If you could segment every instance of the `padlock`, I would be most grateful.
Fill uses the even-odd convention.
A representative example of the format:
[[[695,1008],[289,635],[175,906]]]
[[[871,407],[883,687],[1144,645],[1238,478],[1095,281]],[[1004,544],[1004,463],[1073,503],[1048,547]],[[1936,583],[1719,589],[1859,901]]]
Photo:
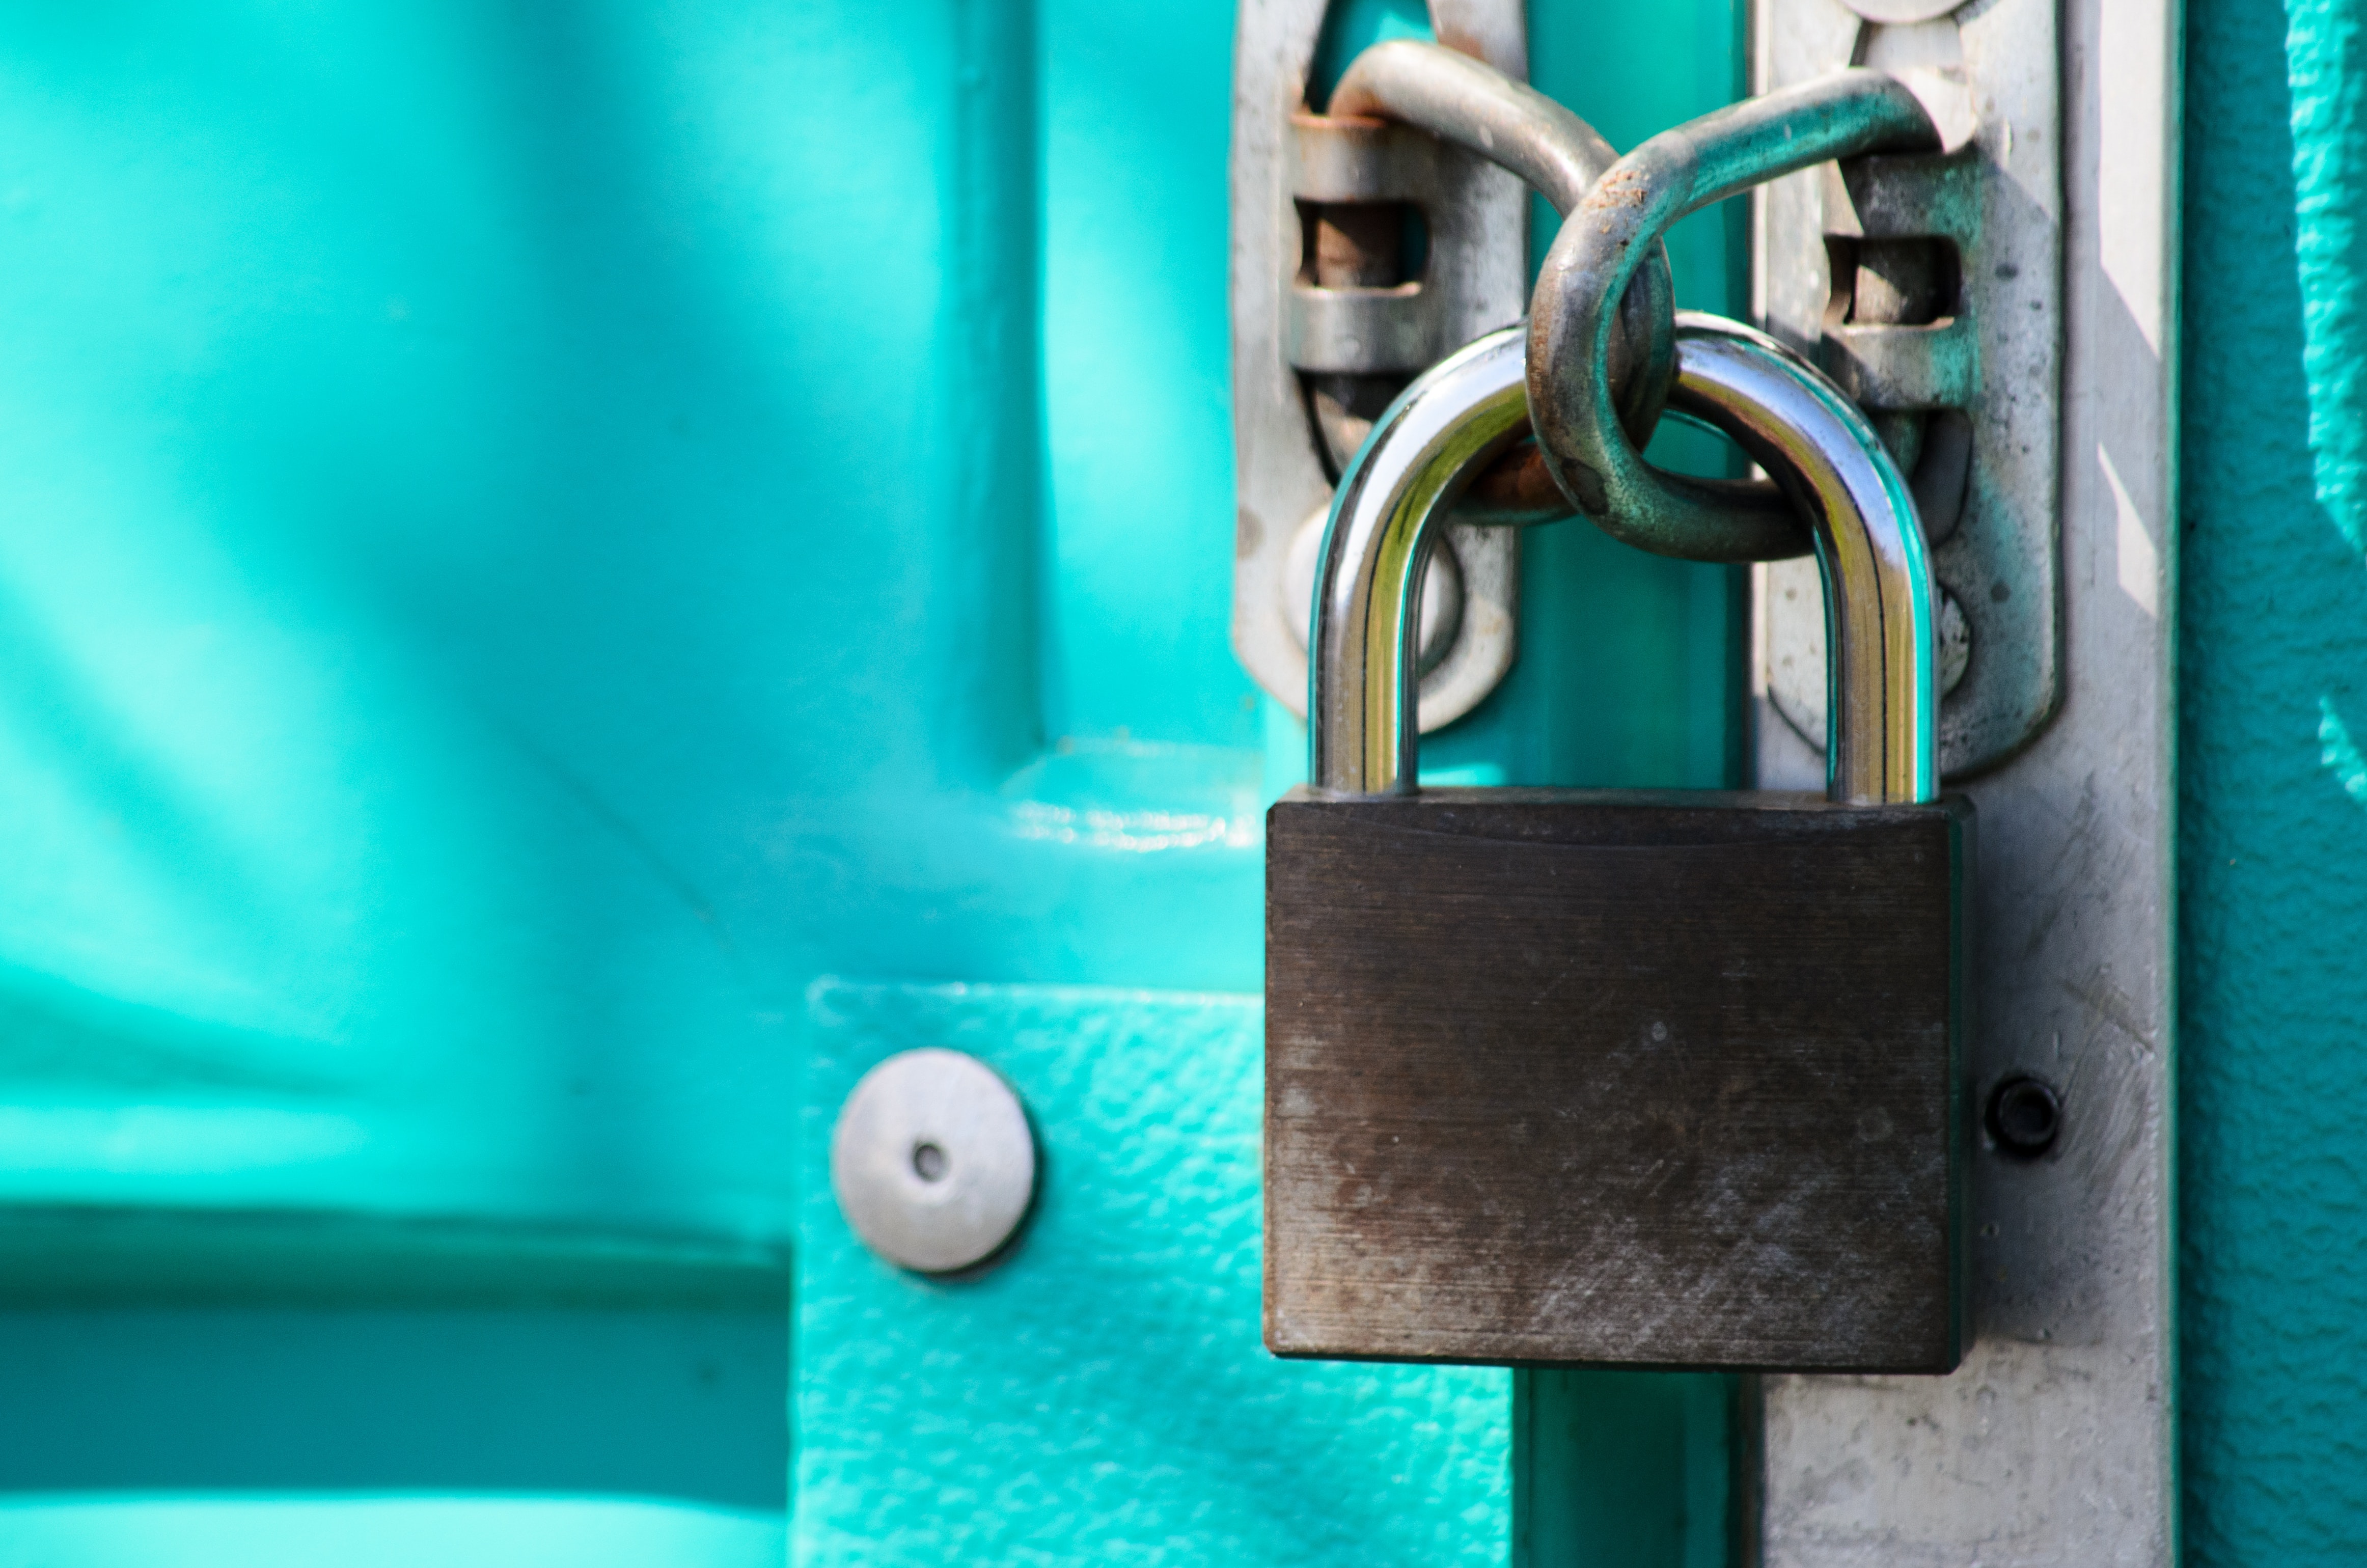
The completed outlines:
[[[1327,535],[1311,640],[1309,780],[1268,814],[1265,1338],[1284,1357],[1942,1374],[1962,1358],[1962,1017],[1975,818],[1968,801],[1936,798],[1931,584],[1908,488],[1865,420],[1818,371],[1761,335],[1716,318],[1680,315],[1674,407],[1724,428],[1782,483],[1809,519],[1825,580],[1835,690],[1827,794],[1416,788],[1407,669],[1427,536],[1467,478],[1528,432],[1522,330],[1484,337],[1418,379],[1388,411],[1342,481]]]

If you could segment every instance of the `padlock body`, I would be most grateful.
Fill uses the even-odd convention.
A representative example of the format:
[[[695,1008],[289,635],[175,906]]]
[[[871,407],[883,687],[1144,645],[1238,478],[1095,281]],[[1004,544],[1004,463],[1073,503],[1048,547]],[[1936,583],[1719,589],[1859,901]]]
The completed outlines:
[[[1975,818],[1968,801],[1856,808],[1795,794],[1436,790],[1408,797],[1282,800],[1268,815],[1265,1338],[1275,1354],[1315,1358],[1942,1373],[1962,1358],[1963,999]]]

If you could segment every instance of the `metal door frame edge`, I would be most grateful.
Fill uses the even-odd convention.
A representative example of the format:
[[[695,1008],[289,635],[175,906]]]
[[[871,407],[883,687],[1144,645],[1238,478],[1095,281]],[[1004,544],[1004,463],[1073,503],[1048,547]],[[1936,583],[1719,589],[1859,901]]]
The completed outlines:
[[[2028,750],[1970,786],[1982,815],[1970,1116],[2010,1074],[2036,1073],[2063,1091],[2062,1134],[2044,1156],[2016,1162],[1978,1131],[1970,1186],[1976,1348],[1949,1379],[1770,1378],[1765,1385],[1762,1554],[1769,1568],[2170,1563],[2177,1556],[2174,1205],[2175,620],[2179,113],[2183,59],[2179,0],[2063,0],[2064,263],[2061,512],[2065,701],[2059,716]],[[1762,780],[1792,778],[1806,749],[1780,721],[1761,722],[1757,746]]]

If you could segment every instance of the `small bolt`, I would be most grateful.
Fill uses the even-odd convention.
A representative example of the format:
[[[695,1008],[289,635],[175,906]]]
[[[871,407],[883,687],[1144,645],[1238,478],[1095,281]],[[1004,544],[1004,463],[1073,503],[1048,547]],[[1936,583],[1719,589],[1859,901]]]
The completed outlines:
[[[2062,1119],[2061,1100],[2056,1089],[2043,1080],[2028,1074],[2015,1074],[1998,1085],[1989,1096],[1986,1116],[1987,1129],[2000,1153],[2013,1159],[2024,1161],[2037,1159],[2052,1148],[2059,1136]]]

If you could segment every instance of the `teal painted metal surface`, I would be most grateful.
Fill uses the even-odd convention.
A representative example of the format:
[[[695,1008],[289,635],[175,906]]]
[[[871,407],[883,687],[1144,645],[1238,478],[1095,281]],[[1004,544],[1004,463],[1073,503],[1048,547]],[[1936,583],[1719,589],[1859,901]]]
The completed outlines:
[[[2367,1295],[2359,1106],[2367,1090],[2358,1021],[2367,1014],[2367,973],[2358,961],[2367,896],[2354,869],[2367,856],[2367,501],[2360,483],[2367,440],[2367,327],[2360,295],[2367,267],[2367,17],[2343,0],[2294,0],[2284,8],[2195,0],[2188,6],[2181,589],[2180,1233],[2184,1536],[2191,1561],[2211,1564],[2357,1562],[2367,1551],[2367,1376],[2361,1371]]]
[[[0,1564],[70,1568],[121,1563],[163,1568],[394,1562],[565,1568],[584,1561],[728,1568],[782,1561],[785,1552],[787,1324],[777,1312],[369,1307],[349,1301],[337,1307],[100,1305],[0,1313]]]
[[[429,1562],[446,1568],[776,1568],[783,1557],[782,1528],[776,1515],[628,1500],[293,1496],[226,1499],[51,1499],[0,1504],[0,1568],[155,1568],[161,1564],[221,1564],[228,1568],[311,1568],[331,1561],[345,1568],[413,1568]]]
[[[948,230],[992,236],[994,247],[950,258],[986,299],[1037,299],[1026,203],[1043,204],[1042,361],[1014,335],[1004,386],[1043,385],[1042,401],[957,383],[934,390],[952,405],[999,410],[998,450],[1044,453],[1040,513],[1017,482],[965,518],[964,550],[996,538],[1048,559],[1036,688],[1006,721],[1012,750],[925,774],[935,791],[847,801],[873,836],[862,857],[934,850],[911,875],[929,903],[886,924],[903,937],[892,958],[842,939],[826,960],[865,982],[815,990],[808,1017],[805,1160],[796,1287],[794,1562],[1221,1561],[1503,1558],[1507,1507],[1504,1373],[1277,1366],[1257,1344],[1257,1010],[1265,733],[1286,756],[1304,745],[1254,699],[1226,643],[1231,513],[1224,298],[1230,14],[1048,4],[949,9],[935,40],[903,16],[869,24],[929,59],[971,165]],[[1011,1075],[1031,1108],[1046,1151],[1045,1191],[1029,1233],[1005,1265],[973,1283],[925,1285],[885,1268],[851,1240],[821,1174],[829,1125],[856,1074],[889,1051],[930,1042],[968,1048]],[[946,942],[938,913],[991,923],[997,944]],[[980,992],[896,986],[894,976],[999,983]],[[947,353],[951,375],[987,373]]]
[[[823,981],[810,993],[812,1093],[803,1131],[804,1225],[798,1256],[793,1558],[798,1564],[1157,1562],[1162,1563],[1501,1563],[1508,1549],[1507,1373],[1500,1370],[1276,1361],[1260,1345],[1261,1011],[1251,997],[1045,986],[919,986]],[[867,1253],[838,1213],[826,1174],[833,1111],[863,1073],[890,1053],[921,1046],[950,1046],[988,1061],[1017,1088],[1036,1124],[1045,1170],[1037,1208],[1010,1256],[978,1278],[939,1282],[896,1270]]]
[[[1578,1568],[1724,1568],[1754,1561],[1756,1523],[1737,1482],[1750,1458],[1741,1433],[1757,1417],[1738,1408],[1738,1380],[1729,1377],[1623,1371],[1537,1370],[1518,1375],[1513,1408],[1516,1450],[1515,1563]]]
[[[777,84],[799,55],[799,28],[749,8],[662,16],[627,6],[531,15],[451,5],[16,12],[0,23],[11,274],[0,321],[15,349],[0,380],[0,479],[16,517],[0,559],[0,796],[1,1194],[13,1205],[238,1216],[216,1274],[236,1277],[257,1215],[362,1217],[316,1234],[359,1274],[481,1273],[627,1250],[685,1266],[697,1289],[777,1268],[787,1172],[771,1150],[791,1107],[787,1051],[762,982],[787,923],[751,905],[743,881],[798,791],[776,727],[815,665],[809,622],[781,614],[861,545],[792,536],[829,438],[806,415],[827,369],[799,290],[859,265],[811,237],[821,190],[792,151],[818,129]],[[59,1261],[46,1216],[23,1232],[0,1218],[9,1282],[34,1290]],[[929,288],[926,225],[862,267],[866,286]],[[908,211],[893,192],[852,192],[831,218],[890,230]],[[902,391],[875,360],[890,319],[838,388],[880,401]],[[887,476],[870,489],[881,507],[935,506],[936,489]],[[481,1244],[487,1223],[544,1233],[511,1256]]]
[[[189,16],[157,6],[0,17],[0,218],[12,238],[0,303],[0,484],[17,516],[0,557],[0,1291],[19,1296],[776,1301],[791,1240],[811,1290],[798,1309],[798,1551],[923,1557],[930,1540],[1297,1554],[1501,1558],[1512,1526],[1508,1374],[1276,1366],[1255,1348],[1254,1061],[1263,806],[1302,766],[1304,735],[1237,670],[1225,642],[1231,528],[1224,282],[1229,8],[1009,0],[501,11],[449,5],[254,3]],[[643,1476],[669,1506],[535,1496],[531,1477],[438,1473],[410,1501],[367,1501],[288,1459],[167,1500],[121,1449],[63,1475],[0,1461],[0,1562],[540,1557],[739,1562],[780,1548],[765,1500]],[[1523,664],[1490,704],[1429,748],[1435,775],[1475,781],[1716,784],[1737,765],[1736,579],[1632,554],[1573,525],[1532,536]],[[847,1246],[823,1187],[797,1168],[861,1051],[940,1026],[1019,1063],[1053,1154],[1039,1233],[975,1287],[913,1286]],[[1538,26],[1539,76],[1625,142],[1680,114],[1585,41],[1620,19],[1575,8]],[[1030,1287],[1047,1282],[1128,1333],[1058,1346]],[[519,1444],[563,1445],[564,1400],[526,1393]],[[248,1410],[247,1452],[269,1450],[271,1387],[206,1384]],[[936,1447],[887,1455],[878,1419],[906,1410],[938,1424]],[[1552,1474],[1526,1506],[1603,1509],[1615,1492]],[[978,1398],[881,1364],[923,1340]],[[1716,249],[1679,253],[1680,290],[1731,273]],[[64,1384],[11,1415],[80,1422]],[[499,1352],[458,1346],[434,1364],[458,1382]],[[1310,1517],[1291,1476],[1332,1485],[1338,1517]],[[39,1334],[0,1320],[0,1359],[40,1354]],[[670,1415],[693,1470],[718,1436]],[[1060,1521],[1125,1495],[1110,1523],[1065,1534]],[[78,1364],[144,1354],[129,1327]],[[992,1535],[968,1487],[1014,1505]],[[809,992],[827,973],[885,989]]]

